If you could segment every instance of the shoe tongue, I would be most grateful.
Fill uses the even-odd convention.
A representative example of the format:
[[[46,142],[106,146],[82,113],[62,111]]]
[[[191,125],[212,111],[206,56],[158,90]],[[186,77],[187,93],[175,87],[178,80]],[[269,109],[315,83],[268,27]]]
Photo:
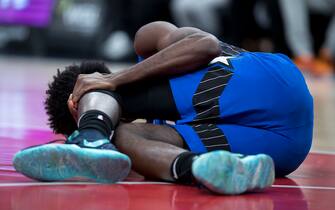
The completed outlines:
[[[78,131],[69,137],[67,143],[72,144],[77,144],[82,147],[87,148],[97,148],[102,149],[117,150],[113,144],[111,144],[109,138],[108,138],[100,132],[94,129],[84,129],[79,131]]]
[[[105,136],[100,132],[94,129],[84,129],[80,131],[80,135],[84,137],[88,141],[95,141],[99,139],[109,139],[109,138]]]
[[[117,151],[116,147],[112,144],[110,143],[108,144],[102,145],[101,148],[104,149],[113,150]]]

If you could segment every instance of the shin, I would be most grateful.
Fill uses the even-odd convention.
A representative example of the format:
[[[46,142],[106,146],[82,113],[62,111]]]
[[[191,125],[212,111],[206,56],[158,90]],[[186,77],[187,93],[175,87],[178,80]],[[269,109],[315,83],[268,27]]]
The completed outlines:
[[[121,108],[118,95],[113,92],[104,90],[94,90],[96,91],[89,92],[84,95],[79,102],[78,107],[78,126],[79,130],[88,129],[94,129],[98,130],[102,133],[108,137],[112,135],[113,131],[118,123],[121,115]]]

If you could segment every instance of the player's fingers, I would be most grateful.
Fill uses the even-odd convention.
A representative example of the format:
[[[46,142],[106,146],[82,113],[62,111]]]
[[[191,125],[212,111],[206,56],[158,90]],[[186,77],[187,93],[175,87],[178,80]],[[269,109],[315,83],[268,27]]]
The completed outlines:
[[[77,109],[76,109],[74,104],[72,100],[68,100],[67,104],[68,106],[68,108],[71,114],[76,121],[78,118],[78,114]]]
[[[85,92],[85,88],[90,84],[88,80],[89,75],[79,74],[73,90],[72,95],[72,101],[77,104],[80,98]]]
[[[81,74],[79,75],[75,85],[74,88],[72,95],[72,100],[74,103],[78,103],[81,97],[87,92],[93,89],[96,89],[96,85],[98,88],[100,84],[100,80],[95,73],[93,74],[83,75]]]
[[[72,101],[73,96],[74,95],[70,94],[68,99],[68,103],[70,101]]]
[[[72,100],[74,103],[78,103],[78,102],[80,98],[83,93],[82,92],[83,90],[82,83],[79,82],[81,81],[77,81],[73,90],[72,96]]]
[[[69,99],[68,97],[68,102],[66,103],[71,104],[72,107],[76,110],[77,110],[77,103],[74,103],[73,100],[73,94],[70,94]]]
[[[83,76],[79,75],[78,79],[75,85],[72,95],[72,100],[74,103],[78,103],[80,99],[83,95],[89,91],[97,89],[99,89],[114,90],[113,85],[111,84],[103,78],[99,76],[100,77],[96,77],[93,75],[89,75]]]

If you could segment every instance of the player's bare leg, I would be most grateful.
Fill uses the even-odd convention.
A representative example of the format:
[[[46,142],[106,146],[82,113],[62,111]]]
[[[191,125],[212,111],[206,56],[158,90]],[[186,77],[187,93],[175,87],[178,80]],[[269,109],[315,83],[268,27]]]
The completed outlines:
[[[166,126],[138,123],[132,123],[128,124],[122,124],[116,129],[115,144],[119,151],[131,157],[133,169],[146,177],[170,181],[174,180],[171,175],[171,166],[176,157],[182,153],[187,152],[183,147],[183,140],[173,128]]]
[[[185,184],[189,184],[195,181],[200,184],[205,186],[212,191],[221,194],[238,194],[256,189],[263,189],[271,185],[274,180],[274,168],[272,159],[268,156],[263,154],[252,156],[241,157],[241,155],[236,154],[225,151],[216,151],[207,153],[199,156],[184,149],[183,140],[175,130],[170,127],[166,126],[146,124],[123,124],[116,129],[115,144],[119,150],[131,158],[134,170],[147,177],[169,181],[174,181]]]

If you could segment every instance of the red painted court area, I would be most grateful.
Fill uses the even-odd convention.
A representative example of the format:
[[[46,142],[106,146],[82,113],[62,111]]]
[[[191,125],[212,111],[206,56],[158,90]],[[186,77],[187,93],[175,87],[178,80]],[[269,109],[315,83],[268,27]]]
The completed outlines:
[[[144,181],[131,175],[127,181],[111,185],[104,185],[86,182],[68,182],[58,183],[36,182],[16,173],[12,165],[12,156],[19,150],[28,146],[44,143],[59,137],[51,133],[46,124],[46,117],[43,110],[43,104],[44,92],[48,81],[59,65],[64,66],[64,63],[37,61],[8,58],[0,62],[1,75],[0,82],[0,196],[0,210],[51,210],[78,209],[83,210],[100,209],[135,210],[148,209],[161,210],[170,209],[179,210],[194,209],[198,210],[207,209],[228,210],[232,209],[237,210],[289,210],[293,209],[310,210],[335,210],[335,153],[327,151],[327,154],[312,152],[299,169],[286,178],[277,179],[273,186],[262,192],[257,192],[236,196],[229,196],[215,195],[197,187],[176,185],[167,183]]]

